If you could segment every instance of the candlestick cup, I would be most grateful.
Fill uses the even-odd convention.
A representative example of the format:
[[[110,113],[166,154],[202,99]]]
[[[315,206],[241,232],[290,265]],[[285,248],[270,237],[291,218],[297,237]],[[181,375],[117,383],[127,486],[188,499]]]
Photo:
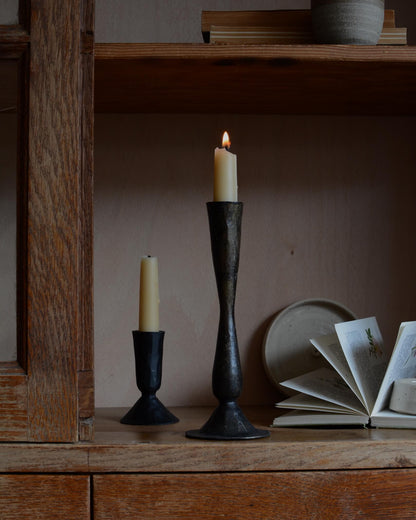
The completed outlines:
[[[212,255],[219,300],[220,312],[218,332],[212,377],[212,386],[213,392],[219,403],[210,418],[200,430],[192,430],[185,432],[187,436],[193,438],[219,440],[242,440],[255,439],[269,436],[270,432],[266,430],[260,430],[254,427],[245,416],[237,402],[242,388],[242,376],[234,316],[234,310],[240,246],[241,222],[243,206],[242,202],[208,202],[207,206],[210,230]]]
[[[154,332],[146,332],[136,330],[132,332],[133,336],[135,357],[136,379],[137,386],[142,394],[140,398],[124,417],[119,421],[124,424],[137,425],[152,425],[176,423],[178,420],[159,400],[155,395],[161,384],[164,331]]]

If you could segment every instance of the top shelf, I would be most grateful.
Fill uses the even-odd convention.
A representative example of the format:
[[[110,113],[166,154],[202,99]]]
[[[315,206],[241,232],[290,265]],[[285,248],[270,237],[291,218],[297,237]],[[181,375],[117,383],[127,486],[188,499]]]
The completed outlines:
[[[130,44],[95,44],[95,111],[110,113],[232,113],[354,115],[416,115],[416,46],[272,45],[151,44]]]

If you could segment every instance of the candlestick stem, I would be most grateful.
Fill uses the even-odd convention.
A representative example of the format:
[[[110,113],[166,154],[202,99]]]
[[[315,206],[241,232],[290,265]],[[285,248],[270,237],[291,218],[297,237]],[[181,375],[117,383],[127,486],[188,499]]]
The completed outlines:
[[[228,440],[240,440],[262,438],[270,435],[269,431],[256,429],[245,416],[237,403],[242,387],[242,377],[235,322],[234,311],[239,258],[242,214],[243,206],[242,202],[208,202],[207,206],[211,239],[211,247],[219,301],[220,313],[216,349],[212,377],[212,385],[213,393],[220,403],[202,429],[187,431],[186,436],[194,438]]]

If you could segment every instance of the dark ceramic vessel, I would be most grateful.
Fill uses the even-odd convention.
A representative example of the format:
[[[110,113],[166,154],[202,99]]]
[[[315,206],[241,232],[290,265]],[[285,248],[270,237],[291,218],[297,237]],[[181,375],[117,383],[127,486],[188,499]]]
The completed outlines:
[[[312,18],[312,23],[315,41],[324,44],[342,44],[373,45],[377,44],[383,27],[384,17],[384,0],[311,0]]]

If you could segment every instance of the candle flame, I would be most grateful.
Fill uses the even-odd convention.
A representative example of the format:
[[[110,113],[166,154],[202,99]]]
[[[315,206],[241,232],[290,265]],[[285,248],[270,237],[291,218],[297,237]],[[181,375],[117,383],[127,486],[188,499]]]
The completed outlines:
[[[231,143],[229,135],[227,131],[225,131],[222,138],[222,147],[227,148],[229,148],[231,145]]]

